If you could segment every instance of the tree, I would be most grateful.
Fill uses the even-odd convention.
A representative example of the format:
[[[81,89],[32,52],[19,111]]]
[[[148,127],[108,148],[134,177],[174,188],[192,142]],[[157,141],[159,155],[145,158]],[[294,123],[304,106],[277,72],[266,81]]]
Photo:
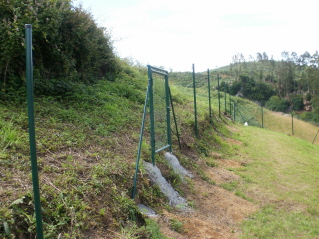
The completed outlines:
[[[240,77],[240,81],[232,84],[229,90],[230,94],[234,94],[233,95],[237,94],[239,90],[240,90],[245,98],[252,100],[263,101],[267,101],[270,97],[274,95],[275,93],[271,86],[268,85],[262,82],[256,82],[251,78],[247,76],[241,75]]]
[[[33,28],[33,45],[34,75],[36,88],[36,93],[47,94],[62,94],[71,90],[72,88],[71,82],[93,82],[102,77],[110,76],[117,72],[119,68],[113,49],[110,38],[105,29],[97,26],[91,14],[85,11],[80,7],[73,7],[70,0],[22,0],[18,1],[12,0],[0,1],[0,16],[2,24],[0,26],[0,44],[2,51],[0,51],[0,77],[3,82],[0,93],[0,99],[13,99],[16,95],[23,94],[25,86],[25,73],[24,23],[32,24]]]
[[[257,54],[256,52],[257,57],[257,61],[260,62],[263,60],[263,56],[262,53],[258,52]]]
[[[272,96],[269,101],[266,102],[265,107],[273,111],[286,112],[289,107],[290,106],[289,101],[285,99],[281,99],[277,96]]]

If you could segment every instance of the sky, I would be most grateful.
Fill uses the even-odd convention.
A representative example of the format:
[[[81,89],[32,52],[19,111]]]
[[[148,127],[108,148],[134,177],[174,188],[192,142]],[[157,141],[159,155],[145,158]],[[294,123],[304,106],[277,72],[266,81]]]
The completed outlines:
[[[72,0],[75,5],[81,4],[84,9],[91,12],[99,26],[106,27],[112,38],[116,54],[122,58],[128,58],[141,64],[162,67],[169,71],[191,71],[194,63],[196,72],[204,71],[227,65],[232,62],[232,57],[241,52],[247,60],[251,54],[255,59],[257,52],[266,52],[269,57],[273,56],[274,60],[279,60],[283,51],[294,52],[300,55],[307,51],[312,55],[318,48],[318,35],[317,10],[318,4],[317,0],[304,0],[300,1],[284,0],[270,0],[266,1],[254,0],[197,0],[193,1],[181,0]]]

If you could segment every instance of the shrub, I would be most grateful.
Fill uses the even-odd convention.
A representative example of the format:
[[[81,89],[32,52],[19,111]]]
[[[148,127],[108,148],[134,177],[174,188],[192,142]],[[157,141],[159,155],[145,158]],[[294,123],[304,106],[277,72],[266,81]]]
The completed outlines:
[[[310,93],[308,92],[305,97],[306,102],[307,101],[310,101],[312,97]]]
[[[262,82],[256,82],[251,78],[247,76],[240,76],[240,81],[234,83],[230,86],[229,90],[230,94],[235,95],[237,94],[239,90],[242,90],[243,96],[248,99],[252,100],[261,101],[267,101],[270,97],[274,95],[275,93],[271,86],[268,85]],[[222,84],[221,87],[222,89]]]
[[[319,96],[314,96],[313,98],[312,96],[311,102],[313,107],[313,111],[317,114],[319,114]]]
[[[53,0],[49,1],[43,0],[32,1],[28,0],[22,0],[20,1],[0,1],[0,13],[1,17],[0,32],[0,77],[2,80],[0,91],[0,100],[10,100],[15,99],[20,92],[25,90],[25,23],[32,24],[33,31],[32,31],[34,75],[35,84],[37,80],[36,94],[51,95],[64,93],[73,87],[66,86],[71,82],[76,83],[90,83],[95,82],[102,77],[107,77],[114,80],[114,76],[119,70],[119,65],[114,53],[110,37],[105,28],[98,27],[91,14],[85,11],[80,7],[72,7],[72,0]]]
[[[300,117],[303,120],[308,122],[319,123],[319,114],[318,114],[314,112],[305,112],[301,114]]]
[[[269,101],[266,102],[265,107],[273,111],[284,112],[286,112],[288,109],[290,105],[289,101],[285,99],[281,99],[277,96],[272,96]]]
[[[232,83],[229,88],[229,92],[231,95],[235,95],[240,91],[241,87],[241,83],[237,81],[233,83]]]
[[[295,97],[293,97],[292,100],[293,109],[295,110],[299,110],[303,109],[303,97],[297,96]]]

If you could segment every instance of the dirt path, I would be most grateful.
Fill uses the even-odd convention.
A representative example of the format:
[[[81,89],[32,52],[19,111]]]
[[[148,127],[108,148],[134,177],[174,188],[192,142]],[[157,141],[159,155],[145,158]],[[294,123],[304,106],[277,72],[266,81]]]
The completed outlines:
[[[248,215],[256,211],[259,208],[255,205],[218,186],[212,185],[198,177],[193,179],[194,187],[194,192],[186,197],[188,201],[194,202],[195,208],[190,212],[170,212],[164,211],[160,218],[158,220],[161,226],[163,234],[171,238],[181,239],[192,238],[210,239],[211,238],[238,238],[240,234],[239,225]],[[226,160],[218,160],[221,166],[212,168],[207,166],[206,174],[219,185],[225,183],[236,180],[240,180],[239,177],[232,172],[225,169],[224,167],[238,167],[242,166],[238,162]],[[184,229],[182,233],[178,233],[170,229],[170,219],[174,218],[184,223],[183,227]]]

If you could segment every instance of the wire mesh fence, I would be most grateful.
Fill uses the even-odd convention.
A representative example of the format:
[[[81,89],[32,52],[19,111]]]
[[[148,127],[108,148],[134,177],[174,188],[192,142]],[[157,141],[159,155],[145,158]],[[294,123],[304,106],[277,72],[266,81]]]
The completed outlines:
[[[165,76],[157,73],[156,72],[152,74],[153,82],[153,95],[154,117],[154,129],[155,151],[159,150],[163,148],[168,145],[167,119],[167,110],[166,93],[165,80]]]
[[[236,104],[236,115],[235,122],[240,124],[244,124],[247,122],[248,125],[251,126],[259,127],[285,134],[294,136],[298,138],[303,139],[314,144],[319,145],[319,138],[316,136],[318,131],[318,127],[314,125],[299,119],[298,115],[293,112],[288,113],[278,112],[271,111],[259,105],[244,99],[239,99]]]

